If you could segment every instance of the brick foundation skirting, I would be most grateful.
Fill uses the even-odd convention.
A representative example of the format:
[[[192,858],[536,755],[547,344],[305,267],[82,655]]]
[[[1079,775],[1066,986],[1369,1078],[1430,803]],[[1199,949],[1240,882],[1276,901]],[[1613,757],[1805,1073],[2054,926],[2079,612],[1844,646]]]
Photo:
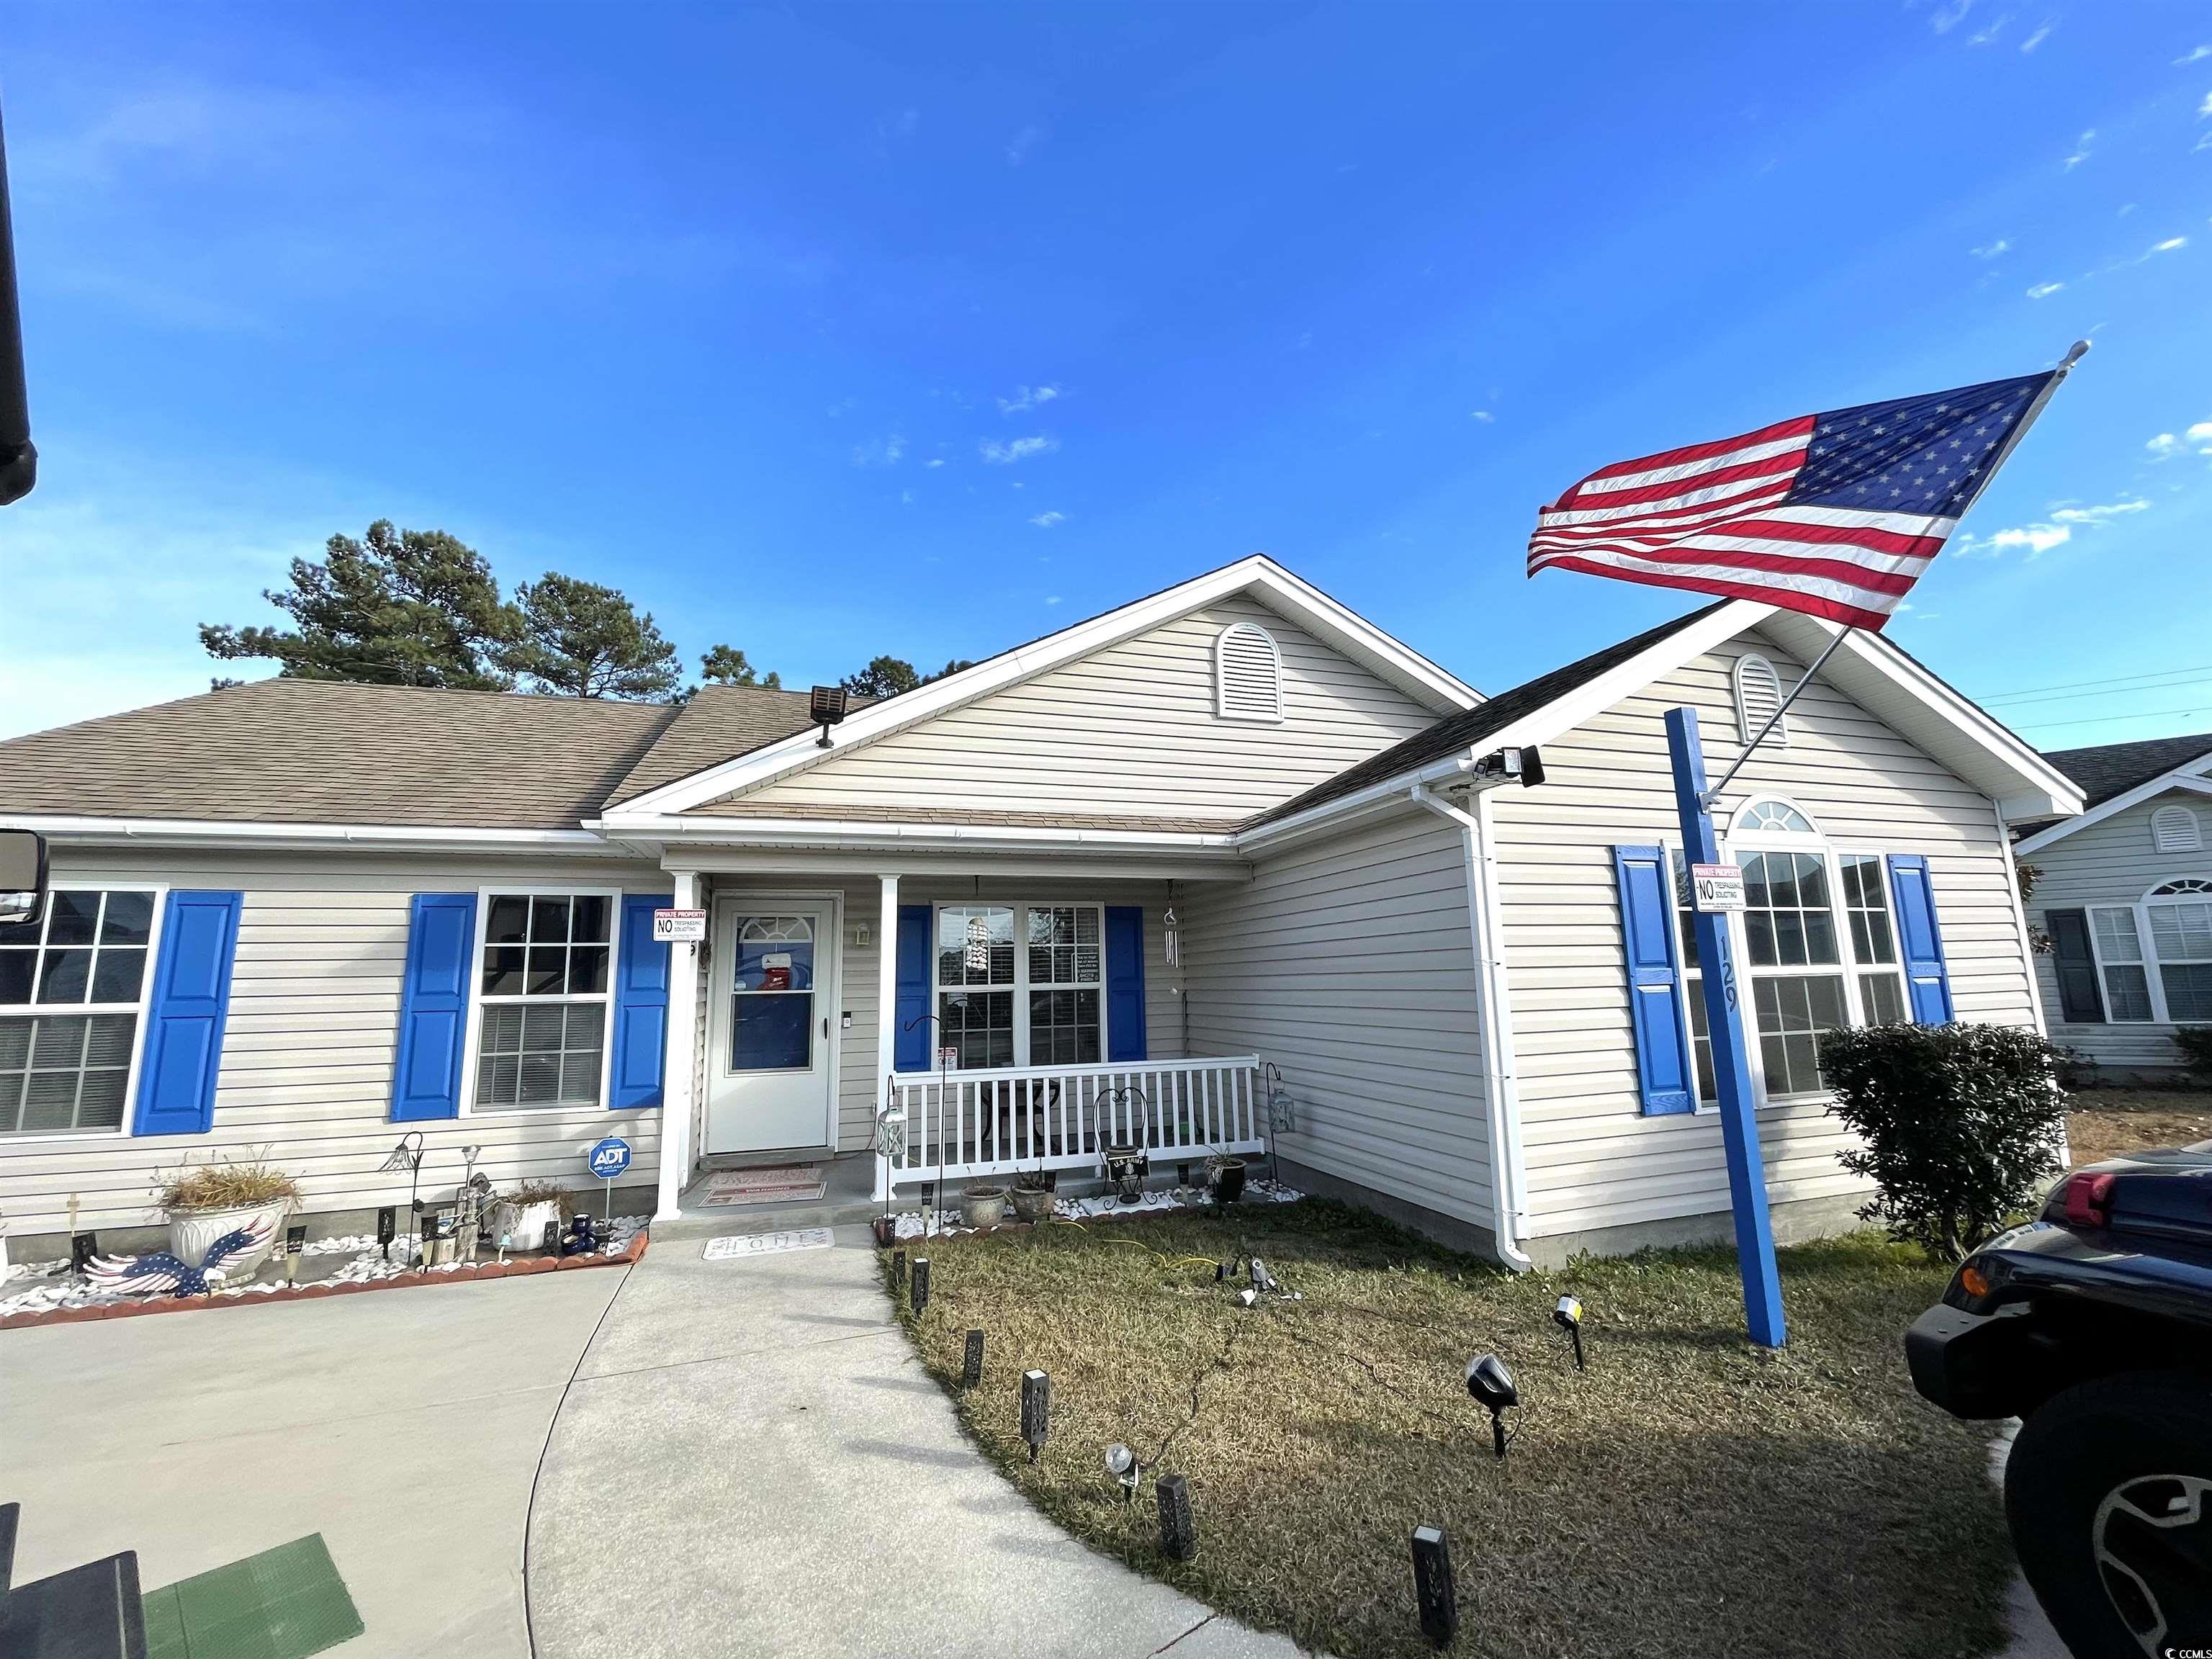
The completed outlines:
[[[412,1269],[388,1278],[363,1282],[320,1282],[250,1292],[238,1296],[156,1297],[76,1308],[60,1308],[0,1317],[0,1331],[97,1320],[229,1307],[246,1307],[413,1287],[478,1282],[482,1280],[560,1271],[630,1265],[643,1256],[650,1234],[641,1230],[619,1254],[493,1261],[443,1270]]]

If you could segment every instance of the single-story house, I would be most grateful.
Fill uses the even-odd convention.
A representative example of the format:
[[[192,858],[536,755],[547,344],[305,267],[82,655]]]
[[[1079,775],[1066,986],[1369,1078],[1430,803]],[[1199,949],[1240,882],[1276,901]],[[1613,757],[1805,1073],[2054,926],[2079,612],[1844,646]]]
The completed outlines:
[[[1752,601],[1721,601],[1490,698],[1270,560],[1253,556],[816,727],[805,694],[712,686],[678,708],[276,678],[0,743],[0,820],[47,834],[58,889],[42,923],[0,935],[0,1205],[19,1243],[145,1224],[158,1170],[258,1153],[301,1176],[319,1225],[407,1199],[407,1176],[381,1169],[399,1133],[422,1133],[424,1194],[449,1198],[468,1146],[495,1183],[544,1176],[584,1187],[584,1150],[611,1131],[634,1147],[629,1198],[674,1216],[707,1170],[750,1159],[862,1158],[880,1196],[1024,1169],[1094,1170],[1105,1144],[1146,1144],[1163,1167],[1271,1144],[1289,1182],[1355,1199],[1510,1261],[1727,1231],[1728,1192],[1680,891],[1662,712],[1693,706],[1716,775],[1832,635],[1830,625]],[[1720,810],[1753,906],[1737,920],[1771,1195],[1784,1233],[1835,1224],[1860,1197],[1814,1067],[1814,1033],[1829,1024],[1904,1018],[2041,1022],[2007,824],[2079,810],[2074,782],[1892,644],[1856,634],[1736,779]],[[708,913],[704,944],[656,943],[660,909]],[[1482,763],[1522,748],[1540,751],[1545,778],[1531,787]]]
[[[2039,961],[2052,1041],[2076,1049],[2114,1080],[2180,1081],[2183,1056],[2173,1037],[2182,1025],[2212,1024],[2212,732],[2058,751],[2045,757],[2083,790],[2086,811],[2053,823],[2025,824],[2014,854],[2032,868],[2034,918],[2051,947]]]

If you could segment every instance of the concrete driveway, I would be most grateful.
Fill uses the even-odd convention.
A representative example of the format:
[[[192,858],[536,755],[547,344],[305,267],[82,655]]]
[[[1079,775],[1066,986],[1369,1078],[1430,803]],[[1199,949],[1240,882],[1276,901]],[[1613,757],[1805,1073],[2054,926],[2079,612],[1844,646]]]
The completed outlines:
[[[529,1659],[521,1586],[523,1544],[532,1480],[561,1393],[627,1270],[596,1270],[0,1333],[0,1498],[23,1504],[15,1575],[21,1582],[127,1547],[137,1549],[148,1590],[309,1534],[320,1533],[362,1619],[365,1632],[341,1650],[403,1659],[466,1654],[473,1659]]]

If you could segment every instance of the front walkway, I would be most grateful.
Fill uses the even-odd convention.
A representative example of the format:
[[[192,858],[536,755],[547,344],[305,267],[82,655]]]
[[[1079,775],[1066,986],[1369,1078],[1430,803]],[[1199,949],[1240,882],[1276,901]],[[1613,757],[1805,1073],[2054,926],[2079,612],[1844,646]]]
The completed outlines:
[[[864,1229],[838,1229],[836,1247],[709,1263],[697,1238],[658,1239],[612,1305],[555,1423],[530,1521],[529,1605],[539,1659],[720,1654],[999,1657],[1009,1650],[1142,1659],[1174,1643],[1176,1659],[1296,1655],[1286,1638],[1258,1635],[1073,1541],[1032,1510],[964,1440],[946,1399],[914,1361],[878,1286]]]

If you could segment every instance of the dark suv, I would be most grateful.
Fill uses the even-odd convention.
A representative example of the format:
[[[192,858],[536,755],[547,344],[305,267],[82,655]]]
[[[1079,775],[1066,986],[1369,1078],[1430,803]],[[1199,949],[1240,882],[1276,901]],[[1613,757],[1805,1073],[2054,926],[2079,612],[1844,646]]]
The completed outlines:
[[[2006,1466],[2005,1503],[2009,1529],[2028,1583],[2077,1659],[2127,1659],[2212,1650],[2212,1140],[2184,1150],[2139,1152],[2071,1171],[2053,1188],[2039,1220],[1996,1237],[1963,1261],[1941,1302],[1914,1322],[1905,1343],[1915,1387],[1929,1401],[1963,1419],[2024,1419]]]

